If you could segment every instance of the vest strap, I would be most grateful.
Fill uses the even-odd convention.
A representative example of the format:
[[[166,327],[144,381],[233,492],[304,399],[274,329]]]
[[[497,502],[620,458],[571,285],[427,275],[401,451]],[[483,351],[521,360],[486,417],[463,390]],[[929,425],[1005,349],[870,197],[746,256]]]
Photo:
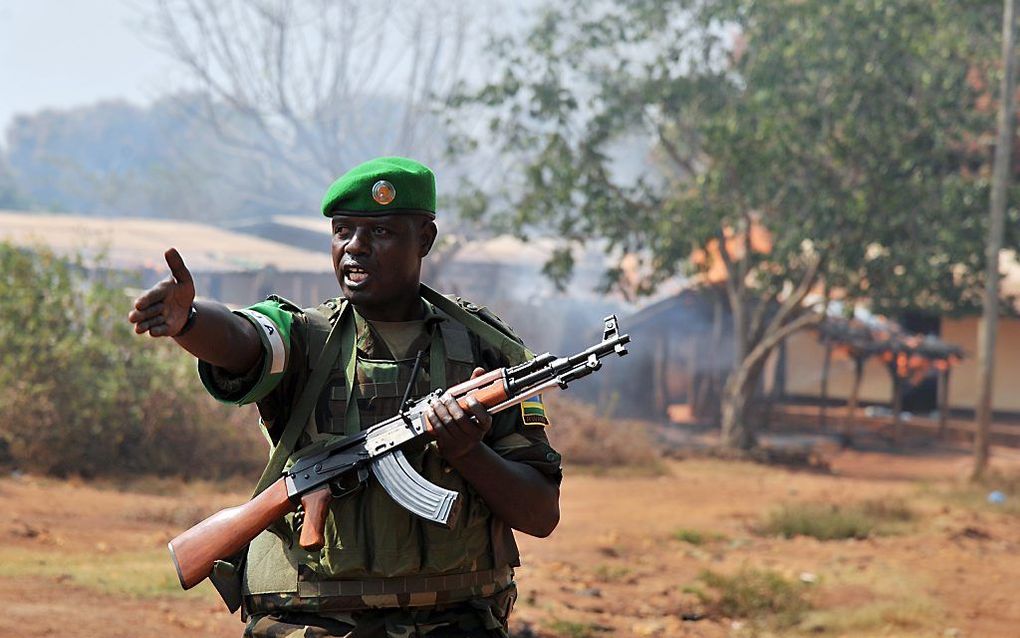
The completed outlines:
[[[430,376],[430,390],[445,389],[447,380],[446,377],[446,362],[447,358],[446,335],[440,326],[433,323],[429,326],[430,336],[429,356],[430,368],[429,372]]]
[[[268,462],[253,492],[253,499],[277,480],[282,473],[288,457],[293,452],[299,437],[309,417],[334,361],[338,355],[342,339],[340,326],[344,324],[344,314],[348,314],[349,304],[344,303],[340,317],[331,329],[318,359],[311,372],[300,397],[291,412],[280,439],[273,448]]]
[[[431,303],[437,308],[467,327],[473,331],[486,342],[495,347],[511,360],[511,363],[518,363],[534,357],[533,353],[521,344],[499,330],[462,307],[456,302],[424,284],[420,284],[420,291],[422,298]],[[511,353],[524,353],[523,356],[513,357]],[[514,361],[515,357],[518,361]]]
[[[356,378],[357,347],[356,340],[356,323],[353,312],[346,312],[340,316],[337,322],[341,332],[340,339],[342,346],[340,350],[341,364],[344,371],[346,398],[344,429],[345,435],[352,436],[360,432],[360,416],[357,403],[354,396],[354,390]],[[346,303],[345,308],[351,305]]]

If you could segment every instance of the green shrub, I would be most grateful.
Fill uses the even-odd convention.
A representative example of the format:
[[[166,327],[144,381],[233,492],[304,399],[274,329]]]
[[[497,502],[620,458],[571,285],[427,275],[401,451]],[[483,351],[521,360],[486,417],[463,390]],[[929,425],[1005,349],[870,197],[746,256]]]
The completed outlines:
[[[686,529],[681,529],[673,532],[673,538],[676,540],[697,546],[702,544],[705,542],[705,538],[704,534],[696,530]]]
[[[592,624],[568,621],[559,619],[555,619],[549,624],[549,629],[557,635],[563,638],[594,638],[598,632],[598,628]]]
[[[810,503],[788,504],[771,513],[762,527],[761,532],[768,535],[778,535],[788,538],[796,536],[809,536],[820,540],[861,539],[877,534],[892,533],[897,525],[913,520],[915,514],[901,501],[884,501],[874,500],[854,504],[840,505],[821,503]]]
[[[672,536],[675,540],[697,546],[710,542],[725,540],[725,536],[721,534],[713,532],[704,532],[692,529],[682,528],[673,532]]]
[[[612,582],[618,582],[623,580],[630,576],[631,572],[629,568],[621,566],[615,566],[604,564],[598,564],[593,571],[593,576],[596,580],[607,583]]]
[[[216,477],[238,473],[256,473],[265,459],[265,448],[252,413],[217,404],[203,390],[196,376],[194,359],[171,342],[135,335],[126,318],[131,302],[118,286],[88,272],[80,260],[69,262],[42,248],[30,252],[0,242],[0,440],[9,460],[25,470],[62,476],[77,475],[88,476],[146,473],[176,476]],[[90,272],[104,272],[96,264]]]
[[[727,618],[739,618],[758,622],[765,621],[770,625],[778,627],[789,627],[797,624],[802,616],[811,607],[805,597],[805,585],[789,579],[776,571],[764,569],[743,569],[732,576],[723,575],[712,571],[705,571],[698,577],[710,591],[705,592],[696,588],[689,589],[700,597],[712,614]]]

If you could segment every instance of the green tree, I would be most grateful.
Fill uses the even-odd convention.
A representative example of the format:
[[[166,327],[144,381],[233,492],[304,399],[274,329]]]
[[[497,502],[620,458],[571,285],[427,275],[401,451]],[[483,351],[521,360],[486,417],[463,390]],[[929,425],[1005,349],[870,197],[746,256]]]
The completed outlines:
[[[10,169],[4,157],[0,154],[0,209],[13,209],[22,208],[27,205],[27,200],[21,193],[14,179]]]
[[[747,406],[769,356],[786,337],[820,319],[805,303],[814,291],[852,303],[866,299],[877,311],[958,309],[977,300],[981,281],[981,221],[987,151],[978,140],[992,125],[990,113],[975,106],[983,92],[973,78],[987,75],[994,52],[995,3],[933,3],[926,0],[860,0],[833,2],[729,0],[637,0],[593,3],[578,0],[547,6],[526,36],[500,39],[492,48],[497,80],[454,101],[456,117],[486,116],[492,138],[468,140],[457,151],[496,147],[522,167],[504,177],[506,188],[465,196],[467,215],[495,219],[506,228],[559,235],[564,243],[547,264],[547,272],[563,283],[572,268],[572,251],[592,237],[604,238],[610,255],[640,259],[640,293],[684,272],[710,270],[720,260],[726,272],[726,294],[732,314],[734,364],[723,393],[722,430],[725,444],[746,449],[756,444]],[[758,228],[767,231],[770,246],[758,251],[751,239]],[[621,283],[622,268],[609,272],[608,284]],[[628,154],[645,158],[637,166],[619,161]]]
[[[43,249],[28,251],[0,242],[0,389],[0,451],[25,470],[58,475],[77,474],[87,476],[141,473],[180,476],[216,476],[257,471],[265,455],[253,414],[218,405],[204,394],[196,379],[193,360],[171,347],[134,334],[125,318],[130,302],[115,283],[103,281],[102,268],[93,268],[91,277],[81,262],[66,261]]]

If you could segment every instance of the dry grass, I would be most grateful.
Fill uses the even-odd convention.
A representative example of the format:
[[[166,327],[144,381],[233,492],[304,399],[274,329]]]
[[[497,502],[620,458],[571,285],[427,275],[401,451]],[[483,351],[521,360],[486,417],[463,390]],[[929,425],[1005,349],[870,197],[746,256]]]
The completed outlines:
[[[947,486],[925,485],[920,492],[934,496],[942,503],[980,512],[998,513],[1020,518],[1020,473],[993,472],[978,483],[961,481]],[[1002,492],[1002,502],[991,502],[988,497],[992,491]]]
[[[686,543],[691,545],[698,546],[711,542],[726,541],[726,536],[717,532],[707,532],[699,530],[685,528],[681,528],[673,532],[672,537],[675,540]]]
[[[691,589],[706,606],[711,615],[725,618],[744,619],[776,628],[794,627],[811,607],[805,595],[806,589],[804,585],[773,570],[744,568],[731,576],[705,570],[698,578],[705,585],[708,591],[698,588]]]
[[[886,565],[866,572],[851,568],[836,569],[824,575],[824,581],[833,585],[823,585],[815,597],[821,599],[815,608],[805,614],[798,627],[803,632],[814,635],[844,636],[893,635],[915,635],[919,632],[929,632],[943,622],[945,611],[925,592],[926,584],[916,576]],[[864,600],[858,600],[856,604],[839,604],[839,596],[825,596],[834,589],[855,588],[868,592]]]
[[[555,619],[549,623],[548,628],[558,638],[593,638],[600,634],[600,628],[594,624],[569,621],[561,619]]]
[[[626,468],[644,473],[657,474],[664,472],[660,453],[653,444],[649,431],[649,425],[640,421],[612,419],[601,416],[594,407],[565,397],[553,395],[546,399],[549,409],[551,425],[548,432],[552,444],[563,456],[565,463],[575,466],[582,466],[598,471],[614,468]]]
[[[864,502],[845,504],[813,503],[788,504],[771,513],[759,531],[763,534],[791,538],[797,536],[808,536],[820,540],[861,539],[876,535],[890,534],[901,530],[904,525],[914,520],[916,514],[901,501],[895,500],[869,500]]]
[[[205,594],[196,590],[182,591],[165,548],[161,548],[144,551],[116,552],[112,548],[98,549],[93,552],[42,552],[32,549],[8,547],[0,549],[0,578],[53,578],[59,583],[73,584],[103,594],[141,598],[156,598],[168,596],[185,596],[198,598]]]

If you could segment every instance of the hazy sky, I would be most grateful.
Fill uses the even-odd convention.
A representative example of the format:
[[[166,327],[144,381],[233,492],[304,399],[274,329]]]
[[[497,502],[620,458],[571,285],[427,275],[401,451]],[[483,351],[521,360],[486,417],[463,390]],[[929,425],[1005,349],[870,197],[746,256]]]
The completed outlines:
[[[139,103],[145,103],[185,85],[181,76],[172,76],[173,63],[153,46],[152,38],[141,26],[149,0],[0,0],[0,141],[14,114],[32,112],[47,108],[64,108],[84,105],[107,99],[125,99]],[[537,4],[539,0],[475,0],[477,10],[487,24],[516,24],[522,11]],[[477,55],[470,55],[463,70],[469,77],[486,73],[486,68]]]
[[[162,93],[170,63],[148,44],[140,30],[140,10],[127,0],[0,0],[0,132],[6,129],[13,115],[47,108],[76,106],[110,98],[124,98],[137,102],[146,102]]]

